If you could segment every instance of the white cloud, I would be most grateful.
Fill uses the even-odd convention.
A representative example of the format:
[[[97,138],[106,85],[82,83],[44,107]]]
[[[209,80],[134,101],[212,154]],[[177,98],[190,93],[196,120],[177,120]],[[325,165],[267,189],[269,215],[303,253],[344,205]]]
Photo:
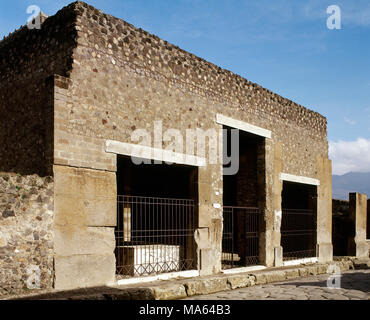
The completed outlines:
[[[329,142],[329,156],[333,162],[333,174],[341,175],[350,172],[370,172],[370,139],[359,138],[355,141],[347,141]]]
[[[344,121],[353,126],[354,125],[356,125],[356,121],[349,118],[345,116],[344,119]]]

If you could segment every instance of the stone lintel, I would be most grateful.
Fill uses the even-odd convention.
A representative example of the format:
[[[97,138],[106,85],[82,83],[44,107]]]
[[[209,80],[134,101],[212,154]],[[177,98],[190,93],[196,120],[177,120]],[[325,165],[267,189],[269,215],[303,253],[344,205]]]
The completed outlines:
[[[293,182],[297,183],[313,185],[318,186],[320,185],[320,180],[312,178],[301,176],[294,175],[285,173],[281,173],[280,175],[280,179],[284,181]]]
[[[266,138],[271,139],[272,134],[270,130],[265,129],[248,123],[243,121],[238,120],[227,117],[221,114],[217,114],[216,117],[216,122],[219,124],[227,126],[234,128],[250,133]]]
[[[152,160],[161,161],[168,163],[172,163],[181,164],[192,166],[202,167],[206,166],[206,159],[202,157],[196,157],[198,156],[184,154],[162,149],[146,146],[135,144],[126,143],[112,140],[107,140],[106,142],[105,151],[109,153],[113,153],[132,157]]]

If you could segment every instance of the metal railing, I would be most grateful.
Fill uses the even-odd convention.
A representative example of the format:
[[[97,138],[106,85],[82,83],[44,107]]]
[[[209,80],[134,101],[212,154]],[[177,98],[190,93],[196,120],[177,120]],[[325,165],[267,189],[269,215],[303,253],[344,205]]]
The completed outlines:
[[[224,206],[223,209],[223,227],[222,250],[222,268],[227,269],[258,264],[259,260],[259,208]]]
[[[116,258],[117,274],[126,277],[142,276],[161,273],[195,269],[194,249],[195,248],[194,239],[194,220],[195,204],[193,200],[185,199],[172,199],[124,195],[118,196],[117,217],[117,226],[115,231],[116,243]]]
[[[283,209],[282,212],[281,235],[281,244],[283,248],[283,260],[291,260],[305,258],[316,257],[316,215],[314,210],[298,209]]]

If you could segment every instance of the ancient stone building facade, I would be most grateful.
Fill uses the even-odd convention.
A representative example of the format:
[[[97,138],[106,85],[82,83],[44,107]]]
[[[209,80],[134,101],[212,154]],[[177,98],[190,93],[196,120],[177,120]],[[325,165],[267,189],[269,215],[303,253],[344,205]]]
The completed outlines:
[[[327,129],[324,117],[226,70],[222,69],[130,24],[100,11],[82,2],[75,2],[45,20],[40,30],[20,29],[0,42],[0,110],[2,115],[0,129],[1,148],[0,171],[22,174],[28,182],[27,175],[37,174],[47,178],[39,191],[42,195],[46,189],[49,196],[43,197],[37,210],[43,211],[43,216],[29,209],[22,212],[22,200],[17,200],[20,207],[13,211],[7,196],[2,197],[3,204],[0,219],[0,265],[7,263],[12,269],[23,270],[30,264],[39,266],[43,275],[42,286],[60,289],[111,284],[116,281],[115,230],[117,223],[117,182],[119,157],[132,155],[134,142],[131,134],[138,129],[145,129],[153,134],[154,121],[161,121],[162,130],[175,129],[186,136],[186,129],[210,129],[235,128],[254,137],[249,141],[256,146],[255,152],[242,154],[240,159],[254,159],[255,170],[241,169],[236,192],[238,205],[259,207],[261,216],[259,230],[259,262],[267,266],[282,265],[283,249],[281,245],[282,190],[285,183],[293,183],[315,186],[315,211],[317,256],[319,261],[330,261],[332,257],[331,232],[331,163],[328,157]],[[222,164],[203,163],[198,157],[180,163],[197,169],[191,183],[191,190],[196,190],[196,224],[194,228],[196,240],[196,268],[203,274],[218,273],[221,269],[224,181]],[[12,287],[24,277],[15,272],[0,276],[7,278],[8,287]],[[30,249],[25,259],[16,251],[28,244],[33,248],[41,245],[44,255]],[[152,152],[166,146],[166,142],[153,144]],[[10,261],[5,257],[7,250],[14,250]],[[243,190],[249,189],[248,196],[243,196]],[[7,193],[8,186],[0,191]],[[35,232],[43,235],[35,238]],[[18,232],[9,234],[15,228]]]

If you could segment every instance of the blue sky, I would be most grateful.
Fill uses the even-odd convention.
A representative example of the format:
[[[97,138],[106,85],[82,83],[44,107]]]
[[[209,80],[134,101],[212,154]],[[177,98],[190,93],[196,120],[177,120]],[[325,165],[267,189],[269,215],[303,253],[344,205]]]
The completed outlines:
[[[107,13],[123,19],[222,67],[230,70],[277,93],[324,115],[328,120],[328,134],[335,173],[344,173],[350,171],[370,171],[370,0],[309,0],[305,1],[289,0],[143,0],[91,0],[87,2]],[[5,35],[26,22],[28,15],[25,9],[30,5],[38,5],[45,14],[51,15],[72,1],[26,0],[0,1],[0,36]],[[326,10],[329,5],[337,5],[341,8],[342,18],[342,30],[328,30],[326,23],[328,16]],[[354,150],[355,155],[349,154],[347,150]]]

